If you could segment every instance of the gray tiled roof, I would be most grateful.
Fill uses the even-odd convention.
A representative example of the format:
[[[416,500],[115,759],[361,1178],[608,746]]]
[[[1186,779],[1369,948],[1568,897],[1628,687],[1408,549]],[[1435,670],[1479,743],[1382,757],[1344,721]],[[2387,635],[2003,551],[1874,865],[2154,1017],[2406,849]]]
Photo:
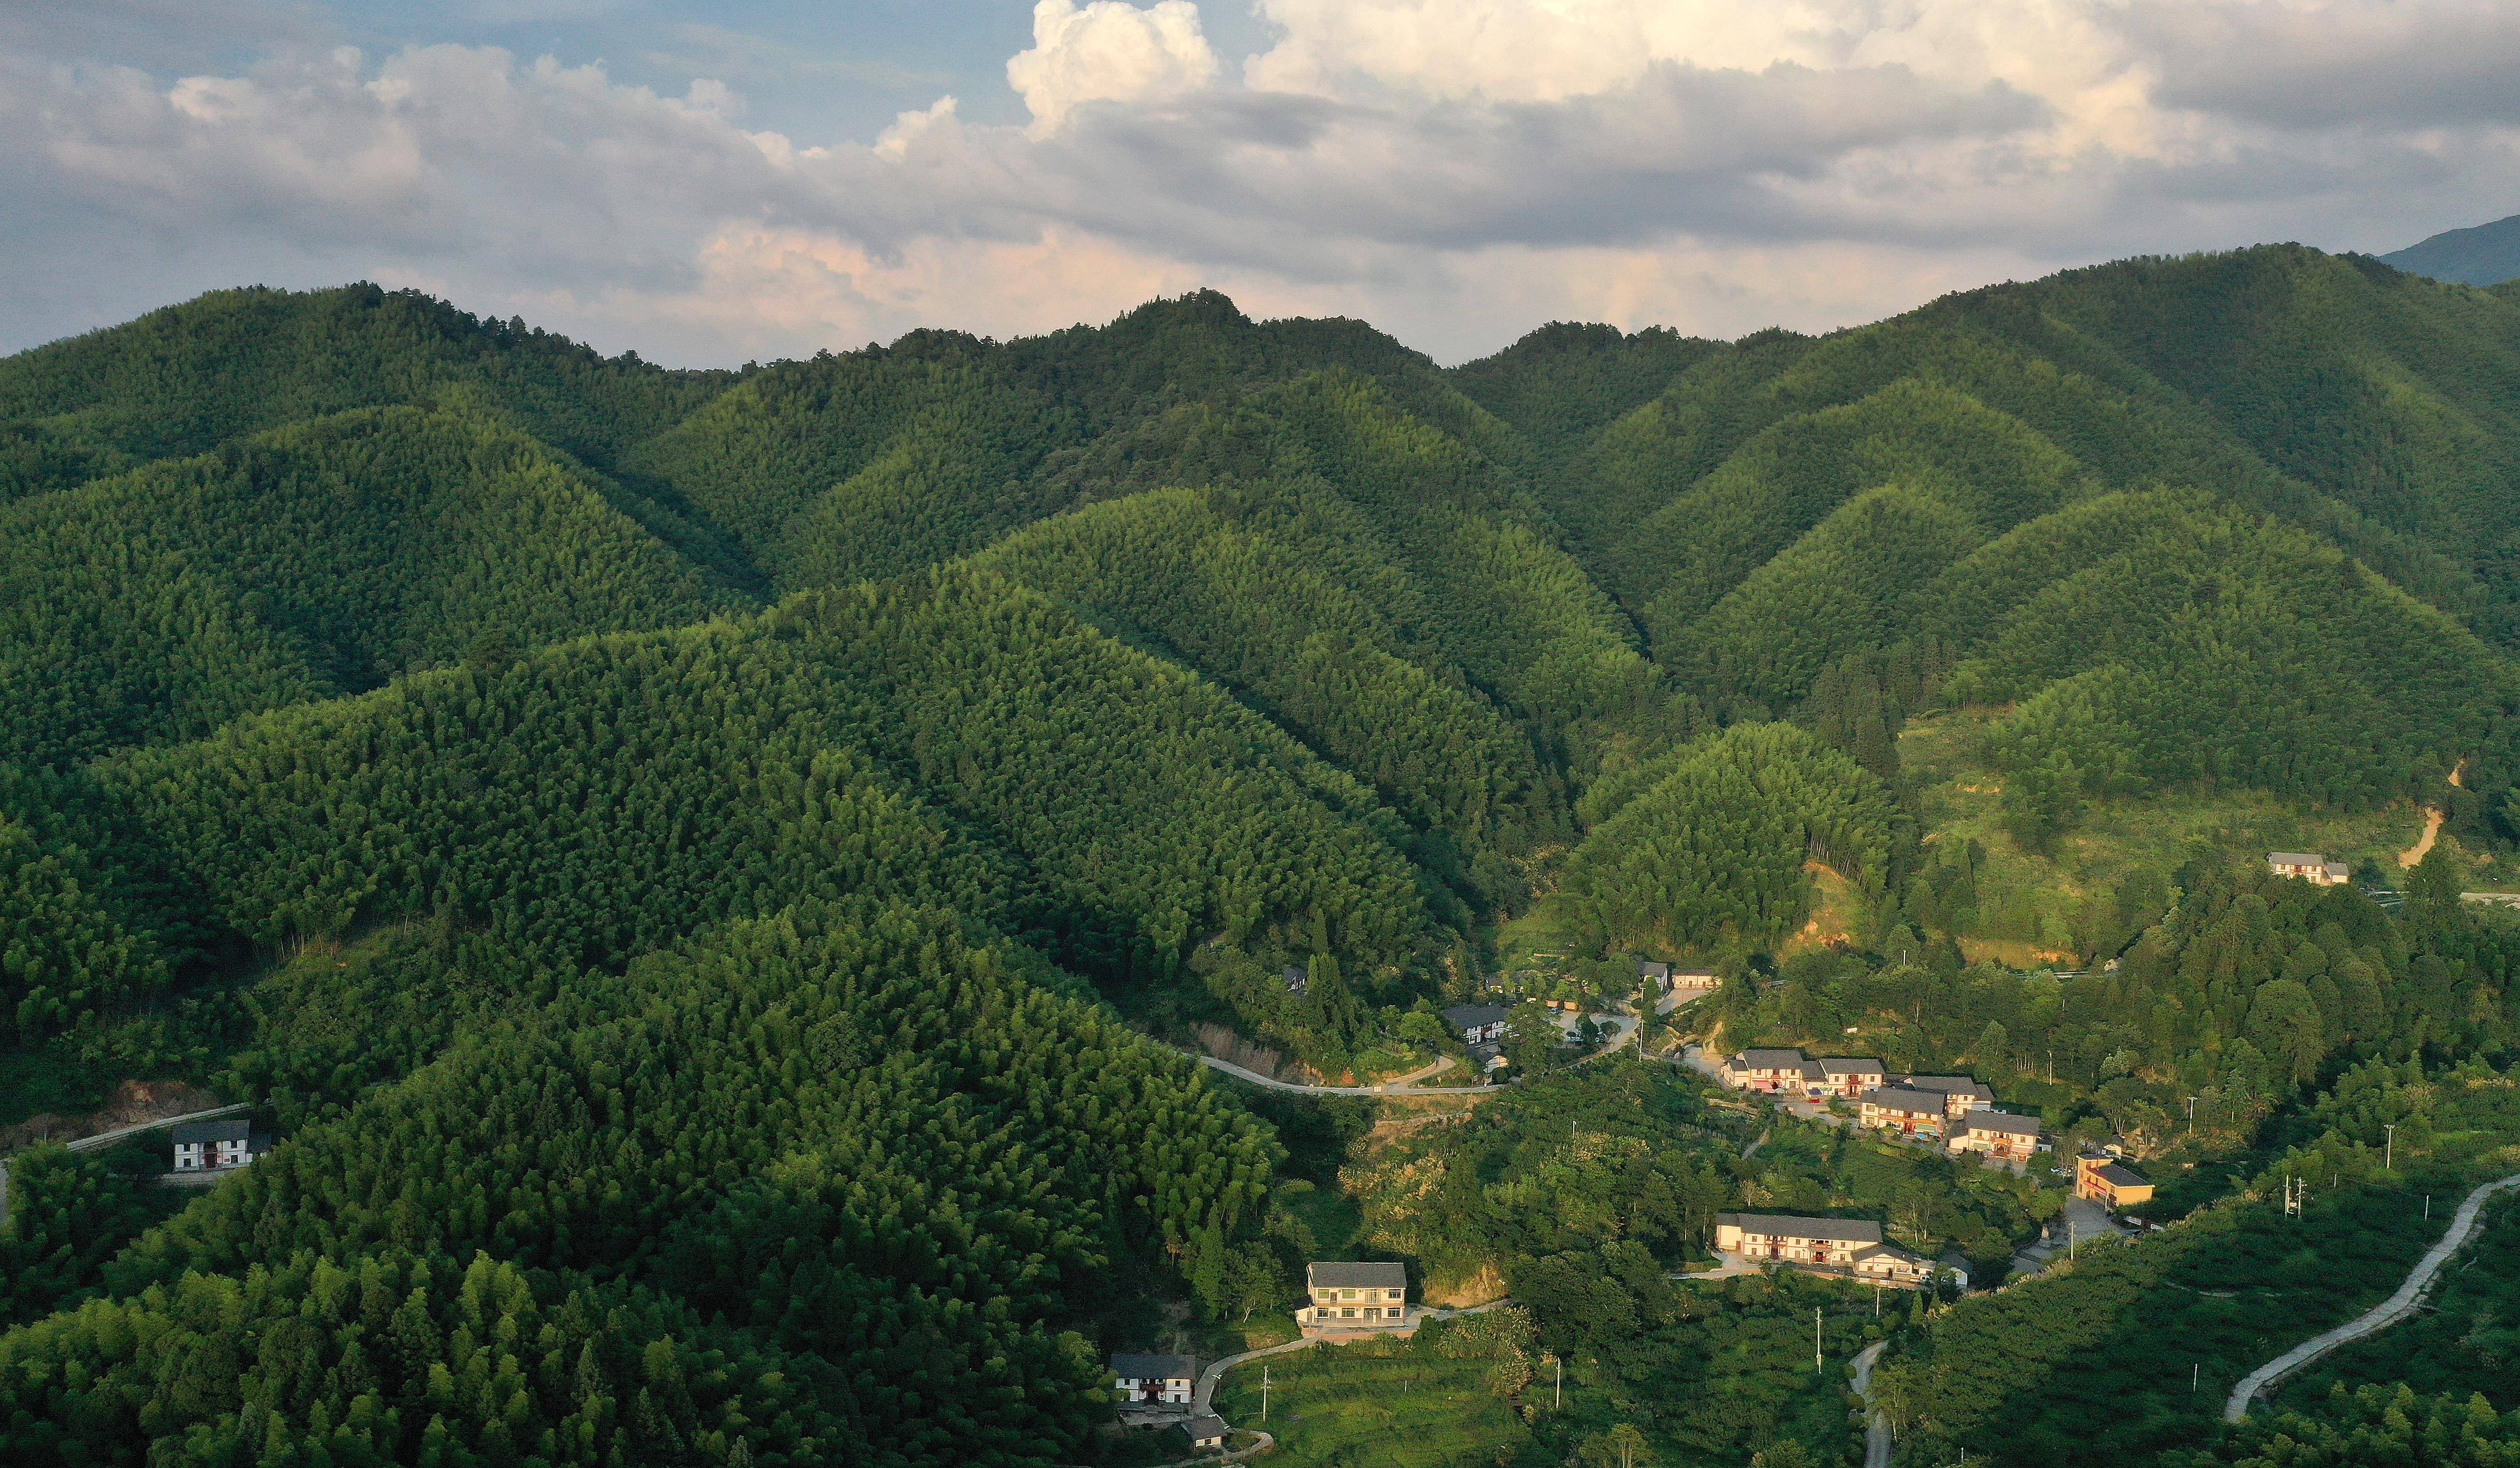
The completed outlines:
[[[250,1135],[250,1120],[244,1118],[193,1123],[173,1129],[173,1139],[176,1144],[199,1143],[215,1143],[221,1141],[248,1141]]]
[[[1798,1069],[1804,1062],[1805,1058],[1799,1049],[1754,1048],[1741,1051],[1732,1063],[1741,1069]]]
[[[2093,1170],[2097,1177],[2114,1186],[2121,1187],[2149,1185],[2149,1179],[2117,1163],[2110,1163]]]
[[[1992,1100],[1992,1091],[1972,1077],[1942,1075],[1912,1075],[1900,1078],[1900,1086],[1906,1090],[1953,1094],[1980,1095]]]
[[[1316,1262],[1308,1265],[1308,1285],[1313,1288],[1406,1288],[1406,1267],[1396,1263]]]
[[[1732,1223],[1747,1232],[1770,1235],[1877,1244],[1883,1239],[1882,1225],[1875,1221],[1835,1219],[1742,1213],[1719,1213],[1716,1220],[1719,1224]]]
[[[1150,1381],[1185,1379],[1194,1376],[1194,1360],[1186,1355],[1167,1354],[1113,1353],[1108,1360],[1115,1377],[1128,1380]]]
[[[1864,1073],[1886,1074],[1886,1069],[1882,1061],[1868,1058],[1822,1057],[1814,1061],[1825,1074],[1851,1074]]]
[[[1507,1006],[1492,1004],[1447,1006],[1442,1012],[1443,1020],[1457,1030],[1483,1027],[1504,1021],[1509,1012]]]
[[[2294,852],[2271,852],[2268,859],[2271,865],[2309,867],[2318,867],[2326,865],[2324,854]]]
[[[1939,1114],[1945,1110],[1947,1102],[1943,1093],[1882,1086],[1864,1092],[1859,1101],[1886,1108],[1919,1113],[1928,1112]]]
[[[1227,1436],[1230,1430],[1228,1424],[1220,1417],[1213,1414],[1204,1414],[1190,1418],[1182,1426],[1192,1442],[1221,1439]]]

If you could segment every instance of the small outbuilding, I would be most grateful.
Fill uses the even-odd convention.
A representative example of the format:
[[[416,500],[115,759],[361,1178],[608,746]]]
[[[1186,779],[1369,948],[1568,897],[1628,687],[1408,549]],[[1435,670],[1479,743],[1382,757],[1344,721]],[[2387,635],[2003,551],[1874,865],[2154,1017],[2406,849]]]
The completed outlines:
[[[1181,1430],[1188,1438],[1192,1447],[1195,1449],[1223,1448],[1230,1429],[1222,1418],[1210,1413],[1193,1416],[1181,1426]]]

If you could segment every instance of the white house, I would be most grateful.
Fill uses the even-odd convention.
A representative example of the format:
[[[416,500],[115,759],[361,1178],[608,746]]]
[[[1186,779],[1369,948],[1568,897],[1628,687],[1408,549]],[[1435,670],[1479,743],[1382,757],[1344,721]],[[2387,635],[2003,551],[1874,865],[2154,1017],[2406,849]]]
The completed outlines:
[[[1398,1329],[1406,1322],[1406,1268],[1397,1263],[1314,1262],[1307,1267],[1307,1291],[1312,1304],[1296,1312],[1297,1324],[1306,1331]]]
[[[175,1172],[197,1172],[245,1166],[252,1160],[250,1125],[247,1118],[187,1124],[173,1130]]]
[[[1508,1010],[1507,1006],[1492,1004],[1449,1006],[1442,1011],[1444,1021],[1465,1044],[1474,1045],[1496,1043],[1504,1038]]]
[[[1118,1400],[1124,1403],[1189,1405],[1192,1400],[1196,1369],[1193,1357],[1173,1354],[1112,1353],[1108,1361],[1115,1378]]]

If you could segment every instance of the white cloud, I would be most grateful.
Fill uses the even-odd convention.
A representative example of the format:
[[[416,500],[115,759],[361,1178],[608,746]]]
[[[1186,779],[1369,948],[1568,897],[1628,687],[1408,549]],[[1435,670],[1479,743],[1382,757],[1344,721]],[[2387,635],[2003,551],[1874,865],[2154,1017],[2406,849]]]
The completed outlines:
[[[1257,311],[1334,311],[1377,321],[1446,360],[1495,348],[1537,320],[1586,316],[1730,334],[1772,321],[1812,330],[1888,314],[1947,289],[2136,251],[2217,247],[2272,238],[2378,248],[2520,207],[2516,22],[2469,0],[1804,0],[1778,7],[1597,0],[1263,0],[1273,43],[1225,80],[1192,5],[1045,2],[1009,74],[1032,112],[1029,128],[973,121],[947,96],[863,142],[748,129],[742,94],[706,73],[655,92],[588,67],[454,45],[361,56],[308,26],[303,46],[266,39],[249,67],[112,65],[132,25],[0,25],[0,329],[12,346],[112,320],[213,285],[379,279],[428,285],[475,310],[518,315],[666,360],[734,361],[946,324],[1003,335],[1111,314],[1147,294],[1216,284]]]
[[[1074,108],[1092,102],[1136,102],[1172,97],[1206,86],[1218,72],[1218,62],[1202,32],[1197,8],[1191,0],[1165,0],[1144,11],[1121,0],[1090,0],[1080,8],[1070,0],[1038,0],[1033,13],[1034,46],[1008,61],[1007,77],[1034,117],[1036,134],[1054,131]]]

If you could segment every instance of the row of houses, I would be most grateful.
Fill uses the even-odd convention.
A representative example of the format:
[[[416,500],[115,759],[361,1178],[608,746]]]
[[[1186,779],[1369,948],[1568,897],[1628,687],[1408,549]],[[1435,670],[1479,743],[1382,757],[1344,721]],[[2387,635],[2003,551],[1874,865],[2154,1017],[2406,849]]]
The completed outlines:
[[[1992,1090],[1969,1076],[1892,1074],[1880,1060],[1867,1057],[1808,1057],[1798,1048],[1751,1048],[1724,1060],[1718,1073],[1725,1084],[1735,1089],[1816,1101],[1842,1099],[1855,1101],[1860,1125],[1912,1138],[1941,1140],[1954,1152],[1976,1153],[2006,1162],[2028,1158],[2043,1145],[2039,1120],[1996,1111]]]

